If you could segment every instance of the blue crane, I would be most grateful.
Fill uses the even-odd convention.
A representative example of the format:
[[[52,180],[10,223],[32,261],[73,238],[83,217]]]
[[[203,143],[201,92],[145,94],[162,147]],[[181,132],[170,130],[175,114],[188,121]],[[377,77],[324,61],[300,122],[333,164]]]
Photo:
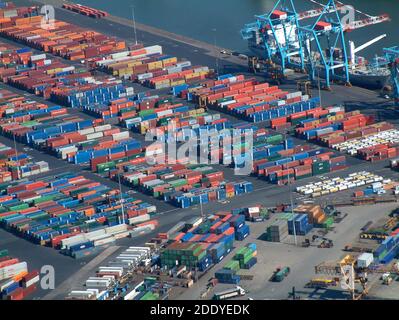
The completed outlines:
[[[305,68],[303,47],[302,42],[299,38],[299,17],[294,4],[294,0],[278,0],[275,4],[273,9],[267,14],[255,16],[256,22],[248,24],[241,30],[241,35],[244,40],[249,40],[250,49],[259,49],[262,58],[280,64],[284,73],[285,68],[292,68],[302,70]]]
[[[399,107],[399,46],[394,46],[396,47],[384,48],[384,52],[386,57],[389,62],[391,71],[391,78],[392,80],[394,97],[396,105],[398,105]]]
[[[324,7],[323,11],[312,25],[306,26],[300,28],[300,36],[304,41],[306,68],[312,81],[316,81],[316,76],[323,79],[326,88],[330,89],[332,79],[341,80],[350,86],[349,65],[349,61],[346,46],[344,32],[345,30],[340,17],[336,4],[334,0],[329,0]],[[314,56],[316,52],[319,56]]]

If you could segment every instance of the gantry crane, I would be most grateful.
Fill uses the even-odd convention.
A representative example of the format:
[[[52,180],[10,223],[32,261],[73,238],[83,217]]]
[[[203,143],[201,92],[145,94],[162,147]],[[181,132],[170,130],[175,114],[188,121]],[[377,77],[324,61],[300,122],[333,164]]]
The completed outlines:
[[[284,76],[288,68],[308,72],[310,79],[314,82],[317,76],[324,79],[326,88],[330,88],[332,79],[339,79],[350,85],[348,66],[349,62],[344,33],[350,31],[389,20],[389,15],[371,16],[358,10],[354,12],[364,15],[365,19],[354,21],[343,22],[340,14],[343,9],[349,7],[337,0],[328,0],[327,4],[320,3],[315,0],[307,0],[321,7],[298,13],[295,7],[294,0],[278,0],[271,11],[266,14],[256,16],[256,22],[245,25],[241,32],[242,38],[248,41],[249,49],[266,62],[266,67],[275,64],[281,65],[280,71]],[[312,25],[302,26],[305,20],[318,17]],[[320,28],[326,24],[330,24],[331,28]]]
[[[334,280],[338,278],[342,289],[350,292],[352,300],[358,300],[367,295],[369,291],[368,280],[368,274],[379,274],[390,273],[399,274],[399,262],[390,267],[379,265],[371,265],[366,268],[361,268],[356,265],[356,258],[352,255],[346,255],[342,260],[337,263],[331,263],[323,262],[315,267],[315,273],[327,275],[334,278]],[[359,294],[356,294],[356,284],[360,284],[361,290]]]
[[[383,49],[387,60],[389,61],[391,73],[391,80],[393,87],[393,95],[395,100],[395,104],[399,106],[399,46],[394,46],[396,47],[387,48]]]
[[[241,32],[242,38],[248,40],[253,38],[255,45],[262,43],[265,51],[263,57],[270,62],[272,61],[281,64],[282,69],[291,68],[304,70],[304,54],[298,31],[299,27],[299,15],[296,10],[293,0],[278,0],[271,11],[265,15],[256,15],[256,22],[246,25]]]
[[[329,0],[321,13],[312,25],[301,27],[300,32],[302,34],[301,38],[305,41],[305,45],[306,65],[311,81],[315,81],[316,77],[319,79],[324,78],[326,88],[330,88],[331,79],[338,79],[350,85],[349,66],[349,60],[346,47],[344,32],[344,26],[341,22],[341,18],[338,12],[336,5],[335,0]],[[331,15],[329,11],[331,7],[333,9]]]

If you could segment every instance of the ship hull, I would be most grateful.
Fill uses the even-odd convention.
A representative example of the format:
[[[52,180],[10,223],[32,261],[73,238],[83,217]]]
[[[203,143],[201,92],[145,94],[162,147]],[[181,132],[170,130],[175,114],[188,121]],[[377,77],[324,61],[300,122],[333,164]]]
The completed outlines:
[[[365,88],[374,90],[378,89],[382,89],[389,80],[390,76],[388,75],[384,75],[362,74],[355,74],[350,72],[350,81],[352,85]],[[266,57],[265,50],[258,48],[250,47],[250,51],[255,55],[261,59],[265,59]],[[278,64],[281,63],[278,59],[274,59],[274,62]],[[323,77],[324,72],[321,72],[321,76]]]

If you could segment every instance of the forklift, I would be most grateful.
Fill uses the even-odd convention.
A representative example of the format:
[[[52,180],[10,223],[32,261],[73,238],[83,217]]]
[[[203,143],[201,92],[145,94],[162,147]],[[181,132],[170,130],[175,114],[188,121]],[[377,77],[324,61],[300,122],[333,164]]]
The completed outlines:
[[[317,235],[313,235],[312,238],[312,242],[314,242],[319,239],[320,241],[321,239],[320,245],[319,243],[318,248],[332,248],[334,245],[332,240],[324,237],[320,237]]]

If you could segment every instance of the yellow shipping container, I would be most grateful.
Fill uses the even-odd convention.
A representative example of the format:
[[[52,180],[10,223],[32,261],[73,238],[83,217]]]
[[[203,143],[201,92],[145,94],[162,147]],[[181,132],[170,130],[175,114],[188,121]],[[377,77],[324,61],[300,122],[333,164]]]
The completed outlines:
[[[185,79],[191,79],[197,77],[201,76],[200,75],[200,73],[190,73],[192,74],[187,74],[185,75]]]
[[[181,85],[186,83],[185,80],[177,80],[179,81],[174,81],[172,82],[171,80],[170,85],[173,86]]]
[[[163,66],[162,61],[154,61],[156,62],[152,62],[148,63],[148,70],[151,70],[163,68]]]
[[[204,76],[209,74],[209,71],[203,71],[199,72],[200,77],[201,76]]]
[[[166,59],[162,60],[163,67],[166,66],[170,65],[171,64],[177,63],[177,57],[173,57]]]
[[[142,65],[142,61],[138,60],[134,60],[136,61],[132,61],[127,64],[129,68],[130,66],[130,68],[140,65]]]

